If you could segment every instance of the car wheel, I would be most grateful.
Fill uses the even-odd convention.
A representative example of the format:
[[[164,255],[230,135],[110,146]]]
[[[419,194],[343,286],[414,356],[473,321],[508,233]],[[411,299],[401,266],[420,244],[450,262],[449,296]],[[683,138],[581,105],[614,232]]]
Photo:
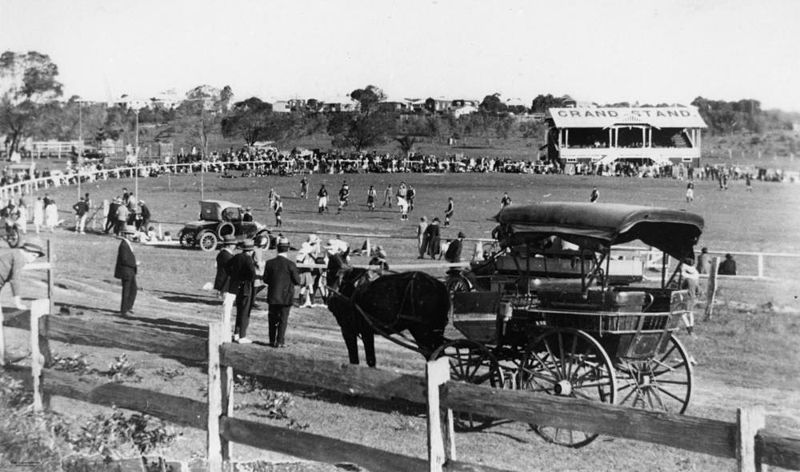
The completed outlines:
[[[217,246],[218,239],[213,233],[209,232],[203,232],[199,237],[199,245],[202,250],[207,252],[215,250]]]
[[[180,235],[179,241],[181,246],[185,248],[189,248],[194,247],[197,241],[195,239],[193,233],[185,232]]]
[[[233,224],[229,222],[224,222],[219,225],[217,229],[217,236],[221,241],[226,235],[230,235],[235,236],[235,228]]]

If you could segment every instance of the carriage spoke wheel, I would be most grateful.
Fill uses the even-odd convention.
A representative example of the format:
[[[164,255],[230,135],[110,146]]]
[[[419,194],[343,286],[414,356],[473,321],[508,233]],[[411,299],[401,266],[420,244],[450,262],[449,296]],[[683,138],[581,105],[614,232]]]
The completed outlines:
[[[435,360],[441,357],[449,358],[451,380],[461,381],[473,384],[490,386],[496,388],[502,388],[504,384],[502,372],[494,355],[482,344],[468,340],[456,340],[447,342],[435,350],[430,358]],[[477,431],[487,428],[493,423],[494,419],[467,412],[454,412],[454,427],[460,431]]]
[[[692,391],[692,383],[693,371],[688,353],[682,344],[675,336],[671,335],[663,352],[656,354],[653,358],[633,361],[623,359],[617,367],[619,404],[646,409],[658,410],[681,414],[685,412],[690,402]]]
[[[556,330],[546,332],[532,341],[528,346],[517,375],[517,388],[544,394],[576,398],[613,404],[616,398],[616,376],[610,359],[600,344],[593,338],[583,331],[571,329]],[[550,426],[530,425],[535,432],[548,442],[569,447],[578,448],[591,443],[598,434]]]

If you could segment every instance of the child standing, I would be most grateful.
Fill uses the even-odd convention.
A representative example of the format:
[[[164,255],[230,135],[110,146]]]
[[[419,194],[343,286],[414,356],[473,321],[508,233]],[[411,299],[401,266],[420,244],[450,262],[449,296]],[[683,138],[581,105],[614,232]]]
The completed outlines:
[[[282,201],[280,196],[276,196],[275,200],[274,209],[276,223],[276,227],[282,227],[282,216],[283,206]]]

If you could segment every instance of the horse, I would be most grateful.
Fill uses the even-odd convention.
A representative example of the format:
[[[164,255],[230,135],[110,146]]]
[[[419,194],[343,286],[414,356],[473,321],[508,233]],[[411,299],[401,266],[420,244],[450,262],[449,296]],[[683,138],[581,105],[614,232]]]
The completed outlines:
[[[374,335],[376,331],[392,340],[390,336],[408,330],[416,343],[416,348],[400,342],[404,346],[413,348],[427,358],[444,342],[444,329],[447,324],[450,307],[450,296],[444,283],[423,272],[410,272],[379,275],[369,269],[353,268],[346,264],[346,253],[329,257],[328,274],[329,294],[327,305],[339,324],[346,346],[350,363],[359,364],[357,337],[361,337],[368,366],[375,367]]]

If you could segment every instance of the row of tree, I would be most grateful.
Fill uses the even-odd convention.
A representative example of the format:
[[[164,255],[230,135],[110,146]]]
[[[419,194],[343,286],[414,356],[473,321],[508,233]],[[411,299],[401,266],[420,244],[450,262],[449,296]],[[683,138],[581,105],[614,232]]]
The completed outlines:
[[[58,80],[58,69],[48,56],[37,52],[17,53],[8,51],[0,55],[0,135],[5,135],[7,149],[17,149],[21,139],[28,136],[44,139],[71,140],[81,137],[94,141],[124,137],[130,143],[135,121],[147,127],[149,138],[155,141],[171,141],[180,136],[187,146],[198,145],[206,155],[210,138],[215,135],[238,140],[250,145],[258,141],[273,141],[285,145],[307,135],[328,134],[333,146],[361,150],[395,140],[402,151],[410,151],[420,138],[447,140],[465,137],[542,139],[546,130],[545,123],[519,119],[520,113],[545,113],[548,108],[575,105],[568,96],[539,95],[532,102],[530,110],[520,106],[507,106],[496,92],[485,96],[475,113],[459,116],[435,113],[435,100],[429,99],[424,106],[428,113],[401,114],[381,108],[380,103],[387,97],[380,87],[372,85],[354,90],[349,96],[359,105],[354,112],[321,113],[321,102],[308,100],[304,108],[288,113],[274,113],[272,105],[254,97],[233,103],[233,92],[230,87],[199,86],[189,91],[176,108],[153,101],[148,107],[136,108],[124,100],[112,105],[86,102],[75,96],[65,101],[61,100],[63,86]],[[714,134],[748,131],[758,133],[768,129],[784,128],[792,126],[784,117],[774,112],[764,112],[757,100],[716,101],[698,97],[693,102]],[[618,103],[614,106],[627,106],[631,104]]]

